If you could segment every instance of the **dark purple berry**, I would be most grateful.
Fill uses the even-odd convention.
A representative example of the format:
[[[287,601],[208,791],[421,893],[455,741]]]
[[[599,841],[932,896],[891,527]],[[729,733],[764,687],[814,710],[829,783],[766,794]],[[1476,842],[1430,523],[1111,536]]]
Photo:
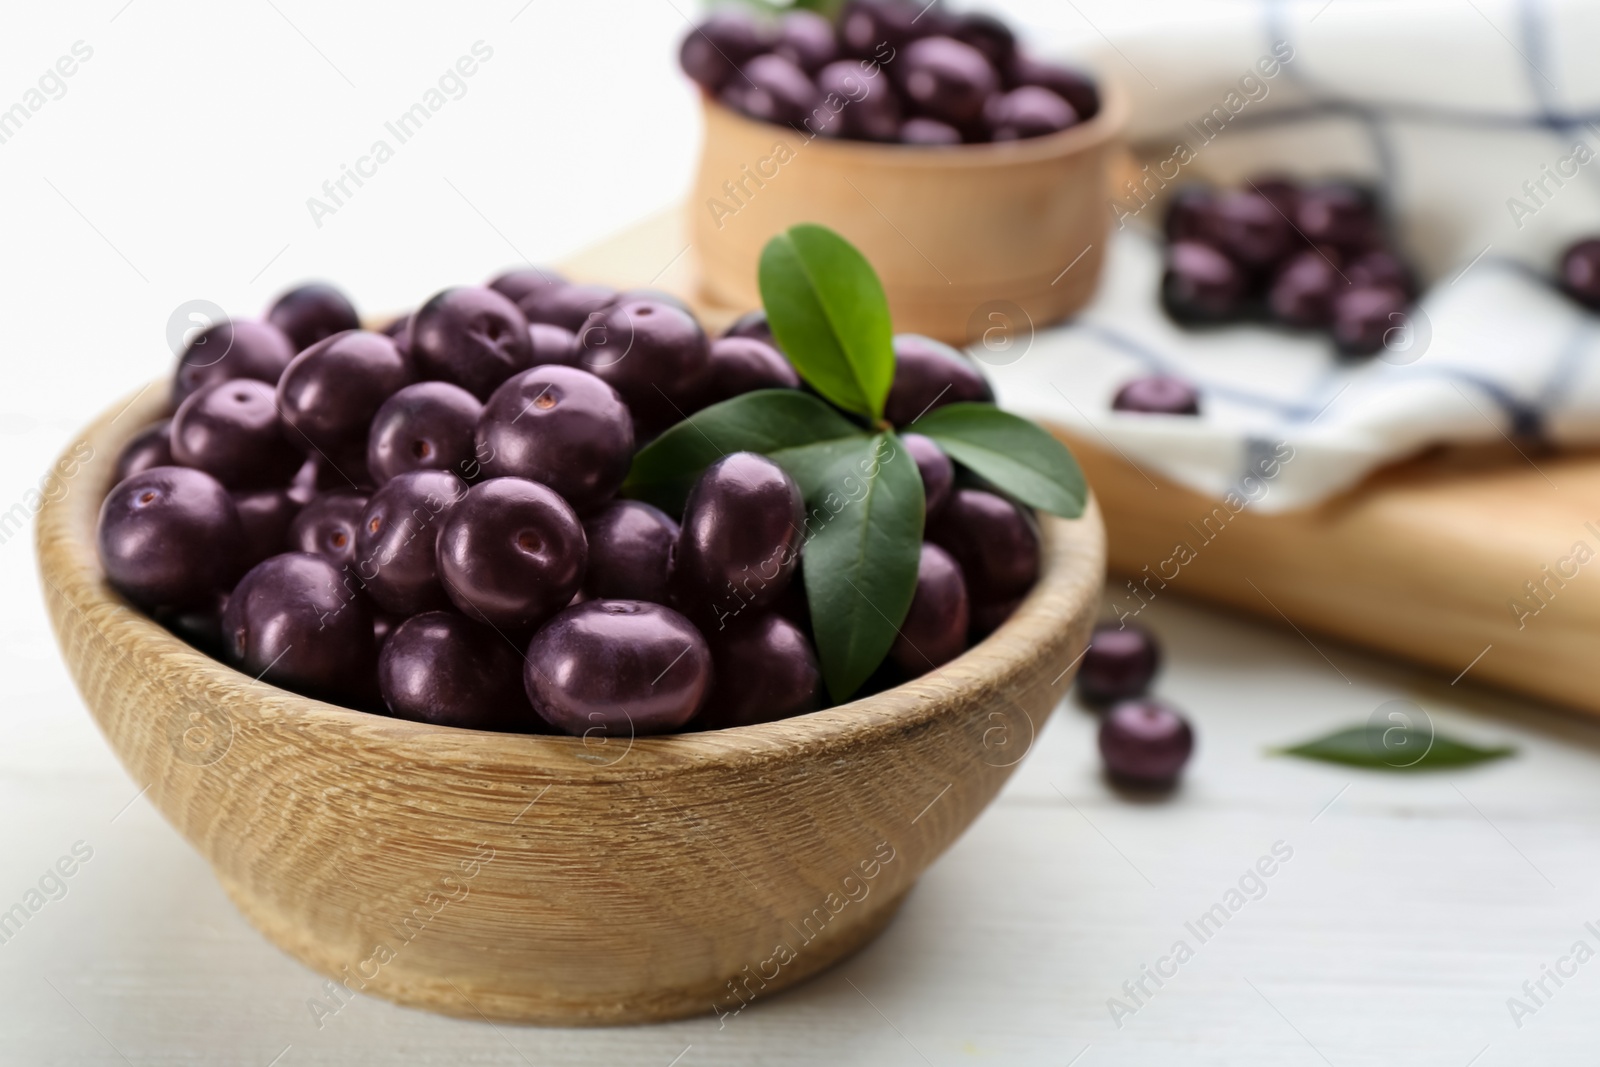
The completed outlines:
[[[765,310],[755,310],[742,315],[726,328],[722,335],[724,338],[745,337],[759,340],[776,347],[776,343]]]
[[[1097,87],[1092,80],[1080,72],[1057,64],[1040,61],[1019,53],[1010,66],[1010,83],[1014,85],[1033,85],[1048,89],[1064,99],[1071,105],[1079,121],[1087,121],[1098,113],[1101,101]]]
[[[1271,200],[1252,191],[1226,191],[1213,199],[1205,214],[1206,235],[1211,244],[1238,263],[1248,268],[1265,268],[1281,260],[1299,240],[1290,222]]]
[[[679,61],[683,72],[710,93],[718,93],[731,80],[736,79],[741,66],[770,48],[775,40],[770,27],[751,14],[734,9],[723,8],[714,13],[686,36],[680,48]]]
[[[531,365],[532,349],[527,320],[517,305],[491,288],[465,287],[443,290],[418,309],[412,318],[410,351],[415,366],[421,377],[448,381],[466,389],[482,401],[513,374]]]
[[[528,647],[523,681],[534,708],[549,724],[572,735],[629,737],[673,731],[686,724],[703,703],[712,683],[711,655],[705,640],[689,620],[665,606],[625,600],[592,600],[567,608],[538,631]]]
[[[950,35],[980,51],[998,72],[1011,68],[1016,58],[1017,44],[1015,34],[1005,22],[996,16],[983,12],[969,12],[956,18],[950,31]]]
[[[355,572],[379,608],[408,615],[449,606],[450,602],[439,579],[435,549],[440,530],[452,506],[464,495],[467,486],[454,474],[443,471],[414,471],[393,477],[371,497],[361,519],[356,546]]]
[[[952,462],[932,439],[913,433],[901,434],[901,440],[916,464],[923,484],[925,500],[925,516],[930,517],[941,510],[950,497],[954,481],[954,468]]]
[[[1169,242],[1202,241],[1209,225],[1207,217],[1214,199],[1212,191],[1208,187],[1191,184],[1176,189],[1169,203],[1163,225],[1163,231]]]
[[[390,396],[414,380],[409,365],[390,338],[376,332],[348,331],[324,339],[301,352],[286,369],[277,386],[276,401],[286,428],[286,437],[305,452],[340,456],[366,452],[369,428],[378,409]]]
[[[710,644],[715,681],[703,711],[688,725],[691,730],[721,729],[776,721],[815,711],[821,706],[823,694],[822,679],[816,654],[805,634],[779,614],[770,613],[715,635]]]
[[[817,86],[825,100],[832,97],[841,102],[837,127],[839,135],[848,138],[880,142],[892,142],[898,140],[903,117],[900,101],[887,74],[881,71],[863,72],[860,61],[843,60],[826,65],[817,75]]]
[[[582,583],[587,562],[587,547],[583,526],[568,503],[545,485],[519,478],[492,478],[470,489],[450,511],[439,534],[437,545],[438,574],[450,599],[466,616],[503,630],[536,627],[568,605]]]
[[[452,612],[437,611],[416,615],[399,625],[383,642],[378,664],[378,684],[383,699],[394,717],[436,725],[481,730],[516,732],[527,731],[533,716],[522,682],[523,661],[519,649],[491,630]]]
[[[841,43],[847,54],[888,63],[916,37],[939,30],[939,13],[931,6],[904,0],[850,0],[840,13],[838,26]]]
[[[342,570],[320,556],[286,552],[270,558],[250,569],[229,597],[222,623],[229,661],[241,671],[275,685],[315,697],[340,701],[365,701],[372,687],[375,653],[371,610],[364,599],[346,589]]]
[[[994,394],[988,382],[972,362],[951,346],[920,335],[902,334],[894,338],[893,345],[896,361],[894,378],[885,403],[884,417],[893,425],[903,428],[934,409],[956,402],[993,402]]]
[[[911,43],[891,68],[908,100],[922,113],[961,129],[981,119],[986,100],[1000,89],[998,74],[983,53],[969,45],[949,37],[926,37]]]
[[[616,301],[619,294],[614,288],[601,285],[579,285],[566,284],[546,287],[529,293],[519,304],[529,322],[555,325],[574,333],[580,331],[593,315],[603,311]]]
[[[375,647],[380,653],[390,635],[401,625],[406,621],[406,617],[386,612],[374,607],[372,611],[373,617],[373,632]]]
[[[1112,401],[1112,410],[1146,414],[1197,415],[1201,412],[1199,392],[1188,382],[1172,376],[1153,375],[1135,379],[1122,387]]]
[[[363,516],[369,501],[367,496],[357,492],[335,490],[318,495],[305,505],[293,519],[285,541],[288,550],[319,555],[343,569],[356,561],[356,546]]]
[[[796,64],[809,73],[814,73],[839,58],[839,48],[832,22],[815,12],[806,10],[794,10],[785,14],[780,21],[774,52]]]
[[[1584,306],[1593,310],[1600,310],[1600,239],[1588,238],[1574,243],[1563,252],[1559,268],[1561,288],[1572,298]]]
[[[1247,279],[1233,260],[1208,244],[1186,240],[1173,242],[1168,248],[1161,292],[1162,303],[1167,313],[1180,323],[1217,322],[1237,317],[1247,290]]]
[[[722,102],[748,116],[762,121],[799,128],[812,119],[822,102],[821,93],[806,72],[790,60],[774,53],[755,57],[744,65],[739,76],[729,81],[722,91]]]
[[[1127,784],[1152,788],[1168,787],[1175,782],[1193,749],[1193,734],[1189,725],[1175,708],[1157,700],[1130,700],[1114,706],[1101,721],[1098,738],[1100,750],[1108,772],[1114,780]]]
[[[125,597],[145,608],[202,606],[228,587],[243,569],[244,536],[233,499],[217,480],[201,471],[163,465],[142,471],[117,484],[106,497],[98,514],[97,539],[99,559],[108,579]]]
[[[1405,315],[1410,303],[1403,290],[1387,287],[1347,289],[1337,297],[1334,306],[1332,335],[1340,351],[1349,355],[1372,355],[1384,349],[1391,336],[1391,331],[1403,331],[1407,321]]]
[[[348,330],[360,329],[360,319],[353,305],[341,291],[326,283],[310,283],[285,292],[273,303],[267,314],[267,321],[283,331],[297,352],[335,334]]]
[[[114,476],[114,482],[120,482],[133,475],[153,467],[176,465],[171,450],[170,419],[163,419],[144,428],[127,441],[119,455]]]
[[[742,451],[724,457],[706,469],[689,494],[674,559],[672,581],[678,606],[714,632],[745,610],[771,607],[791,579],[798,562],[804,515],[800,491],[791,477],[769,458]]]
[[[619,302],[591,320],[579,335],[580,366],[615,388],[625,401],[635,420],[646,428],[658,430],[683,418],[703,384],[710,363],[709,342],[696,317],[669,303],[645,300]]]
[[[1268,305],[1275,320],[1291,326],[1318,328],[1327,326],[1332,321],[1334,298],[1346,284],[1339,272],[1329,260],[1314,249],[1296,255],[1285,264],[1273,281],[1268,294]]]
[[[1038,86],[1023,86],[1010,92],[993,96],[986,105],[984,117],[994,141],[1012,141],[1042,136],[1064,130],[1076,124],[1078,119],[1070,104],[1054,92]]]
[[[1077,691],[1083,701],[1093,706],[1103,706],[1143,696],[1147,691],[1160,665],[1160,649],[1151,633],[1137,624],[1105,624],[1095,627],[1088,648],[1082,657],[1076,678]]]
[[[538,290],[569,284],[559,273],[546,269],[533,267],[508,270],[488,282],[488,288],[495,290],[520,306],[523,300]]]
[[[366,466],[371,476],[379,485],[400,474],[416,470],[447,470],[466,477],[475,467],[475,431],[484,406],[468,391],[446,382],[429,381],[406,386],[385,400],[371,419],[366,448]]]
[[[236,492],[232,494],[244,537],[243,559],[246,566],[251,566],[269,557],[286,551],[288,534],[291,524],[301,509],[301,504],[288,489],[262,489]]]
[[[937,120],[919,116],[908,119],[901,126],[898,137],[901,142],[908,145],[929,146],[945,146],[961,144],[963,140],[960,130],[953,126]]]
[[[924,542],[921,549],[916,589],[909,609],[890,652],[896,664],[910,677],[919,676],[955,658],[966,648],[969,625],[969,599],[962,571],[950,554],[935,544]]]
[[[516,477],[541,482],[557,492],[579,511],[587,511],[611,498],[625,479],[632,459],[634,439],[630,412],[615,389],[594,375],[574,367],[543,366],[519,374],[500,387],[485,406],[476,431],[477,452],[487,477]]]
[[[304,462],[302,454],[288,441],[276,404],[274,387],[252,378],[210,383],[189,396],[175,413],[171,427],[171,447],[174,458],[180,464],[205,471],[230,489],[242,489],[286,486]]]
[[[991,492],[973,489],[957,489],[942,512],[929,525],[928,539],[947,551],[961,565],[971,603],[994,603],[1022,596],[1033,586],[1040,568],[1040,545],[1033,523],[1016,504]]]
[[[1376,206],[1370,194],[1354,186],[1334,184],[1306,189],[1301,192],[1296,217],[1297,226],[1306,239],[1314,243],[1327,243],[1351,250],[1363,249],[1373,244],[1381,235]]]
[[[712,342],[709,349],[709,369],[704,378],[704,388],[694,406],[704,407],[753,391],[765,389],[799,389],[802,381],[791,364],[771,343],[744,337],[724,337]]]
[[[173,386],[173,402],[176,406],[203,385],[224,380],[251,379],[274,385],[295,355],[293,344],[282,331],[270,324],[248,320],[227,320],[209,327],[194,338],[180,358]]]
[[[1378,249],[1360,254],[1351,260],[1344,273],[1353,288],[1392,288],[1400,290],[1413,300],[1418,291],[1416,278],[1403,261],[1389,251]]]
[[[531,366],[556,365],[577,366],[579,357],[576,334],[566,328],[542,322],[531,322],[529,327],[530,341],[533,353]]]
[[[1015,598],[989,603],[971,603],[969,607],[970,615],[970,623],[969,636],[973,642],[980,641],[996,631],[1013,614],[1024,598]]]
[[[664,604],[669,602],[669,578],[673,549],[679,535],[679,525],[667,514],[648,504],[631,500],[617,500],[586,518],[584,526],[588,548],[588,565],[583,585],[584,592],[593,599],[638,600]]]
[[[1296,219],[1299,211],[1300,195],[1299,185],[1291,179],[1272,175],[1261,175],[1248,180],[1247,185],[1256,193],[1265,198],[1290,220]]]

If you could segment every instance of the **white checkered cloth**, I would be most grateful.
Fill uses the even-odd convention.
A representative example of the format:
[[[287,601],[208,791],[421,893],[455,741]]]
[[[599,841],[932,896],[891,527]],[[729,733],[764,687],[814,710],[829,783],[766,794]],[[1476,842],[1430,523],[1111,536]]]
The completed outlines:
[[[1138,466],[1220,499],[1285,442],[1294,451],[1264,493],[1249,492],[1260,512],[1306,508],[1354,485],[1375,468],[1435,444],[1540,438],[1564,447],[1600,443],[1600,316],[1584,311],[1549,286],[1560,252],[1571,240],[1600,232],[1600,4],[1591,0],[1267,1],[1256,5],[1181,3],[1160,32],[1113,40],[1089,65],[1121,83],[1134,99],[1132,137],[1143,155],[1166,159],[1181,140],[1196,154],[1178,178],[1232,185],[1268,170],[1306,179],[1346,176],[1375,184],[1392,212],[1399,246],[1427,283],[1416,314],[1390,335],[1394,349],[1368,361],[1340,360],[1325,337],[1243,325],[1197,332],[1175,326],[1158,307],[1162,247],[1159,210],[1123,195],[1098,296],[1071,323],[1039,332],[1028,350],[972,351],[990,365],[1002,405],[1061,424],[1111,447]],[[1135,376],[1172,372],[1201,388],[1199,418],[1136,415],[1109,409],[1115,390]],[[1230,122],[1207,143],[1188,124],[1221,107]],[[1280,40],[1294,56],[1269,80],[1256,67]]]

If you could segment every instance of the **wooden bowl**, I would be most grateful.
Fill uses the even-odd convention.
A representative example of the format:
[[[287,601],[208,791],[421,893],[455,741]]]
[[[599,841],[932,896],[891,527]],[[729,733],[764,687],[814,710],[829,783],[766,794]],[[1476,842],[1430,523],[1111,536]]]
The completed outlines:
[[[1097,509],[1075,522],[1045,519],[1043,573],[1033,593],[996,635],[927,677],[852,704],[765,726],[627,741],[496,734],[430,726],[339,708],[261,683],[197,652],[122,600],[105,582],[95,551],[95,519],[123,442],[163,412],[164,384],[91,425],[76,446],[82,473],[38,514],[37,547],[46,601],[63,654],[83,698],[123,764],[160,811],[210,863],[223,887],[247,918],[285,951],[351,989],[454,1015],[567,1025],[636,1022],[732,1010],[811,975],[860,948],[887,924],[914,882],[993,798],[1068,685],[1098,606],[1106,545]]]
[[[1089,121],[1055,135],[1009,143],[932,148],[810,138],[792,129],[752,120],[703,95],[705,137],[690,207],[693,242],[707,299],[739,309],[761,306],[756,270],[762,248],[772,236],[799,222],[818,222],[843,234],[874,264],[885,286],[896,327],[962,345],[973,343],[996,324],[1016,329],[1056,322],[1085,305],[1096,287],[1110,220],[1110,172],[1128,115],[1124,96],[1108,83],[1101,110]]]

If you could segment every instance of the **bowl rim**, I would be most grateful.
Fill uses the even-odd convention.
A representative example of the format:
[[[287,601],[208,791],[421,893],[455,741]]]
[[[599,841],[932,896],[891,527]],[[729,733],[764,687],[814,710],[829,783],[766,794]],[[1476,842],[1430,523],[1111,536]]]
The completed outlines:
[[[592,745],[582,737],[510,734],[412,722],[323,702],[255,679],[189,645],[119,595],[104,579],[96,549],[96,522],[124,443],[141,429],[171,413],[164,377],[113,404],[75,437],[62,454],[63,463],[83,441],[94,450],[83,483],[44,503],[36,518],[35,547],[41,580],[64,604],[51,612],[60,643],[65,612],[76,613],[135,670],[169,678],[179,672],[192,681],[195,698],[224,708],[231,721],[244,720],[266,730],[291,720],[300,728],[329,728],[384,746],[389,756],[435,765],[514,766],[529,779],[568,782],[580,768],[598,784],[646,780],[697,768],[768,765],[800,755],[860,750],[863,743],[889,736],[918,734],[954,705],[988,697],[1016,704],[1014,681],[1082,615],[1085,600],[1099,597],[1105,571],[1105,530],[1092,494],[1081,517],[1070,521],[1041,513],[1041,575],[1030,592],[996,632],[937,669],[894,688],[830,708],[776,722],[708,731],[631,738],[622,756],[605,763],[585,753]]]
[[[827,138],[801,129],[754,119],[729,107],[698,85],[707,130],[715,123],[740,129],[751,138],[763,131],[792,133],[803,138],[802,147],[832,158],[842,166],[874,166],[882,168],[931,169],[983,169],[1052,160],[1091,150],[1123,135],[1132,112],[1128,95],[1115,80],[1097,74],[1094,79],[1100,93],[1101,107],[1090,119],[1056,133],[1016,141],[932,146]]]

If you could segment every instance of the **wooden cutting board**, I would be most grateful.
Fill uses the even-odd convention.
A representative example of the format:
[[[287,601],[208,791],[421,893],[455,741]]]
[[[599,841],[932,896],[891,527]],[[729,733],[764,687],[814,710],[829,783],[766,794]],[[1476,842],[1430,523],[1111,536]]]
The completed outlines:
[[[1291,626],[1321,651],[1327,635],[1425,665],[1458,684],[1493,684],[1600,716],[1600,465],[1600,456],[1491,450],[1443,451],[1385,469],[1354,490],[1318,508],[1287,514],[1227,513],[1218,503],[1150,472],[1148,476],[1099,444],[1056,430],[1078,456],[1103,510],[1109,542],[1109,609],[1131,618],[1162,596],[1187,596],[1210,600]],[[656,215],[569,260],[562,268],[576,280],[661,289],[692,302],[710,328],[718,329],[748,309],[708,305],[696,285],[696,260],[681,210]]]

